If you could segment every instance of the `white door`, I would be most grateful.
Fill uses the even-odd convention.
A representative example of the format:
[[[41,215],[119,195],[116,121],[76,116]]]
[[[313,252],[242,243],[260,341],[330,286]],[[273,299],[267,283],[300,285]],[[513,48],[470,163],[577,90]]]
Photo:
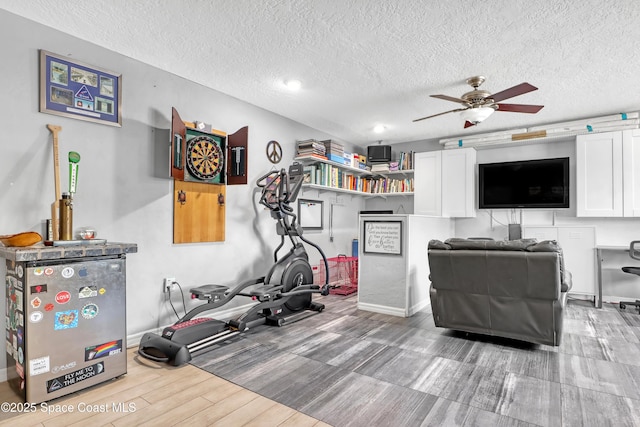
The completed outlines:
[[[622,132],[608,132],[604,133],[581,135],[577,136],[576,147],[577,156],[576,169],[576,187],[577,191],[576,200],[576,213],[578,217],[623,217],[623,196],[622,147]]]
[[[443,150],[442,154],[442,215],[446,217],[476,217],[475,202],[475,174],[476,152],[475,148]]]
[[[442,161],[441,151],[433,151],[429,152],[415,153],[414,182],[414,214],[423,215],[438,216],[442,215],[442,177],[441,173]]]
[[[628,130],[623,132],[623,189],[624,198],[623,202],[624,208],[624,217],[640,217],[640,129],[633,130]]]
[[[596,282],[595,228],[591,227],[558,227],[558,242],[563,249],[565,264],[565,268],[571,272],[573,279],[573,286],[569,294],[578,294],[596,296]]]

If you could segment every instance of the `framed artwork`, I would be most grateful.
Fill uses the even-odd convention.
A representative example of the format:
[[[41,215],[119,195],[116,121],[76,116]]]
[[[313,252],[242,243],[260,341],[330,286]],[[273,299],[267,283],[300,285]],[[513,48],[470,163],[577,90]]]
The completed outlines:
[[[363,251],[366,253],[375,253],[384,254],[401,255],[402,251],[402,221],[364,221],[364,244]]]
[[[45,51],[40,49],[40,112],[52,114],[114,126],[121,127],[121,108],[122,76],[113,72]]]

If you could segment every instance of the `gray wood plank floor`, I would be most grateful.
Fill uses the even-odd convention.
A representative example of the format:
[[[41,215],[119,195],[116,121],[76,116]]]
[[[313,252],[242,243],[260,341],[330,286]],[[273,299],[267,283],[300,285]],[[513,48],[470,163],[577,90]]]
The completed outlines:
[[[610,304],[598,310],[586,301],[570,301],[565,311],[564,330],[561,347],[550,347],[435,328],[430,310],[426,309],[407,319],[361,311],[356,308],[357,296],[330,296],[317,298],[327,306],[322,313],[279,328],[260,326],[243,334],[239,338],[194,359],[192,364],[268,398],[335,426],[640,426],[640,316],[632,307],[622,311]]]

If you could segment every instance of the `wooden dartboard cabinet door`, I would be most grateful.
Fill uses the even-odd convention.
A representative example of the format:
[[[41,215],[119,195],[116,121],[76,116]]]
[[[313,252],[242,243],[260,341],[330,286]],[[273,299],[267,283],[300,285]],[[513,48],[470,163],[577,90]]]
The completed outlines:
[[[227,168],[226,166],[227,182],[228,185],[240,185],[247,184],[248,166],[248,127],[246,126],[227,136]]]
[[[219,242],[225,240],[225,212],[226,186],[222,184],[212,184],[174,180],[174,221],[173,244],[207,242]]]
[[[184,180],[185,166],[186,132],[186,126],[180,117],[176,109],[172,107],[171,141],[171,177],[177,180]]]

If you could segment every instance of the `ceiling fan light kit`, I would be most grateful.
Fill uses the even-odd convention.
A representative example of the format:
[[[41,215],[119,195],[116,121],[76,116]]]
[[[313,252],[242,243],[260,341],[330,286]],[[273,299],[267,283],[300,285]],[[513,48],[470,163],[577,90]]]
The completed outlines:
[[[496,111],[493,107],[477,107],[475,108],[465,109],[460,113],[465,122],[468,122],[474,125],[480,123],[486,119]]]
[[[467,84],[473,87],[473,90],[464,94],[459,98],[446,95],[430,95],[432,97],[462,104],[466,108],[460,108],[413,120],[415,122],[454,112],[461,112],[461,115],[465,121],[464,128],[476,125],[480,123],[486,119],[496,111],[507,112],[528,113],[532,114],[536,113],[542,109],[543,105],[509,104],[501,104],[498,102],[537,90],[538,88],[530,84],[525,82],[494,94],[479,88],[486,79],[484,76],[475,76],[466,80]]]

